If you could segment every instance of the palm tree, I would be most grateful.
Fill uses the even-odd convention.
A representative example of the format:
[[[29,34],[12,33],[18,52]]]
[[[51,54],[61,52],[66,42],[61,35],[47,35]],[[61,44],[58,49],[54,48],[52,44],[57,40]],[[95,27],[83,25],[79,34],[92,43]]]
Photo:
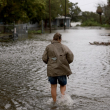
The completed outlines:
[[[103,12],[102,7],[100,6],[98,6],[96,11],[99,15],[100,23],[102,24],[101,16]]]
[[[110,6],[110,0],[108,0],[108,6]]]

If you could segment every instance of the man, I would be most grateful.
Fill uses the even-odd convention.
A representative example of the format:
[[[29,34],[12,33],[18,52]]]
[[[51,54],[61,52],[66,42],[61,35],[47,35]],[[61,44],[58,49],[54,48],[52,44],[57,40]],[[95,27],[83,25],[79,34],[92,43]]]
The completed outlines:
[[[53,36],[53,41],[51,41],[51,44],[47,46],[43,54],[42,59],[47,65],[47,73],[48,79],[51,85],[51,93],[53,100],[54,104],[56,101],[56,96],[57,82],[57,80],[60,85],[60,90],[62,95],[65,95],[67,80],[67,75],[68,77],[71,73],[72,75],[72,73],[69,66],[70,63],[73,62],[74,55],[73,54],[70,49],[66,46],[62,44],[61,43],[61,34],[57,33]]]

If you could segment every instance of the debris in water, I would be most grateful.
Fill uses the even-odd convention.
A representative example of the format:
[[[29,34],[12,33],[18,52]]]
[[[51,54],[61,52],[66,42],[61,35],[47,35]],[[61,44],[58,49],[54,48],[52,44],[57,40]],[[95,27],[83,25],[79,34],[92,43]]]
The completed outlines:
[[[93,43],[89,42],[91,45],[106,45],[106,46],[110,45],[110,42],[98,42],[94,41]]]
[[[11,106],[11,104],[6,104],[5,107],[5,109],[9,109]]]

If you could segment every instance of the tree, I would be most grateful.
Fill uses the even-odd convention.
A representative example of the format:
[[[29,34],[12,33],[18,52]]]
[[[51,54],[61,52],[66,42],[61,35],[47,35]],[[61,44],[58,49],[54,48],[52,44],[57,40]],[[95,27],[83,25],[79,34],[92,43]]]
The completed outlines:
[[[106,23],[110,25],[110,2],[109,0],[108,5],[104,5],[104,14]]]
[[[51,0],[51,18],[53,19],[59,15],[57,14],[64,16],[65,14],[65,0]],[[49,0],[44,0],[46,1],[45,8],[45,17],[43,18],[48,19],[49,17]],[[69,14],[69,0],[66,0],[66,6],[67,8],[66,13]]]
[[[0,0],[0,7],[1,5],[0,12],[0,17],[5,24],[10,23],[12,23],[14,21],[16,22],[20,20],[20,21],[24,21],[26,22],[30,21],[34,21],[35,18],[36,20],[36,21],[40,19],[41,19],[42,15],[40,14],[43,13],[44,9],[44,2],[41,2],[44,0],[9,0],[11,1],[7,0]]]
[[[110,6],[110,0],[108,0],[108,6]]]
[[[22,22],[26,22],[31,21],[33,23],[38,22],[43,19],[44,21],[45,19],[45,23],[49,18],[49,0],[0,0],[0,18],[4,23],[5,24],[13,23],[14,21],[16,22],[20,21]],[[52,20],[59,15],[64,16],[65,16],[65,0],[51,0],[51,18]],[[69,17],[70,15],[70,11],[71,9],[72,16],[77,16],[81,10],[79,10],[81,9],[77,6],[78,5],[73,3],[73,4],[68,1],[70,0],[66,0],[66,12]]]
[[[93,12],[85,11],[86,12],[82,12],[82,22],[90,21],[95,22],[99,22],[99,18],[98,14]]]
[[[26,14],[28,17],[31,22],[32,20],[32,23],[35,23],[37,20],[38,22],[44,17],[45,11],[45,1],[43,0],[26,0],[24,4],[23,5],[23,10],[25,10]]]
[[[65,16],[65,0],[51,0],[51,19],[53,20],[57,17],[59,16],[57,15]],[[47,27],[47,23],[49,19],[49,0],[45,0],[45,11],[43,19],[44,19],[45,23],[45,27]],[[69,14],[69,0],[66,0],[66,13]]]
[[[100,23],[102,24],[101,16],[103,12],[102,7],[100,6],[98,6],[96,11],[99,15]]]
[[[104,24],[110,24],[110,0],[108,0],[108,4],[107,5],[103,4],[98,4],[97,8],[98,7],[101,6],[103,10],[103,20],[102,20]]]
[[[81,13],[81,9],[77,6],[78,4],[79,3],[74,3],[70,2],[69,4],[70,14],[72,21],[79,21],[80,17],[79,19],[79,14]]]
[[[105,19],[106,23],[110,25],[110,0],[108,0],[108,4],[103,6],[104,7],[104,11]]]

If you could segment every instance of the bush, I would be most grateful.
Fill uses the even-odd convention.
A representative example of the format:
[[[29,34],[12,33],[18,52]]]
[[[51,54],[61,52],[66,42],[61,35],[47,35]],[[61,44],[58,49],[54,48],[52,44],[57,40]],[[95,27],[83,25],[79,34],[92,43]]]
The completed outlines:
[[[86,21],[82,23],[81,26],[100,26],[100,24],[95,21]]]
[[[41,34],[42,33],[41,30],[29,30],[28,33],[31,34]]]
[[[105,27],[110,27],[110,25],[106,24],[103,24],[100,26]]]
[[[37,30],[37,34],[41,34],[42,33],[41,30]]]
[[[86,21],[82,23],[81,26],[97,26],[106,27],[110,27],[110,25],[106,24],[102,24],[102,25],[99,23],[95,21]]]

